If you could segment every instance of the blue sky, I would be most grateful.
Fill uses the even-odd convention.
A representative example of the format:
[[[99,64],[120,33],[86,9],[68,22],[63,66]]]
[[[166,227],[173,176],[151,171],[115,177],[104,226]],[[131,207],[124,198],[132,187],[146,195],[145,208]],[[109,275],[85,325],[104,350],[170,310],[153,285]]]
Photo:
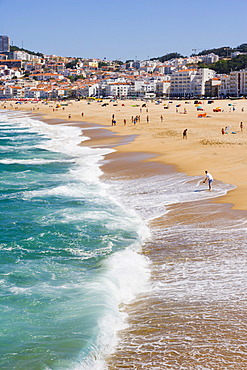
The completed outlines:
[[[76,56],[88,58],[96,58],[119,59],[123,61],[127,59],[145,59],[163,55],[175,51],[185,55],[190,55],[193,49],[205,49],[224,46],[234,47],[243,43],[247,43],[247,24],[246,20],[247,8],[247,0],[209,0],[205,1],[185,0],[141,0],[117,0],[113,1],[107,0],[44,0],[40,1],[28,0],[0,0],[0,34],[5,34],[9,36],[14,45],[47,54],[55,54],[63,56]]]

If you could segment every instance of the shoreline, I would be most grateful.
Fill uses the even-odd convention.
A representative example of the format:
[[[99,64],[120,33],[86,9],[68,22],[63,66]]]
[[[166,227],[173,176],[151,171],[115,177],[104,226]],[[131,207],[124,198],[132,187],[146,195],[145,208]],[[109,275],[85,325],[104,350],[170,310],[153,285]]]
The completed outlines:
[[[235,112],[224,112],[216,113],[208,118],[198,118],[192,100],[187,105],[185,101],[174,101],[168,110],[154,103],[147,103],[148,108],[140,108],[143,102],[135,101],[134,107],[131,101],[122,101],[116,105],[111,103],[106,107],[102,107],[100,103],[94,101],[89,104],[85,101],[77,101],[72,103],[64,110],[51,108],[57,104],[53,102],[46,106],[41,102],[34,104],[28,103],[15,109],[5,102],[6,109],[17,112],[23,110],[35,118],[41,119],[51,124],[63,123],[78,126],[85,129],[89,125],[93,128],[102,130],[101,134],[96,135],[96,139],[92,138],[89,146],[106,146],[116,149],[119,154],[134,153],[146,153],[147,157],[145,161],[153,164],[158,162],[175,167],[177,172],[193,176],[201,175],[203,180],[205,168],[212,173],[214,178],[227,184],[236,185],[235,189],[230,191],[225,195],[213,200],[215,202],[231,204],[231,208],[239,210],[247,210],[247,200],[244,196],[247,190],[247,166],[244,160],[244,150],[247,145],[247,133],[244,126],[244,132],[239,132],[238,123],[241,119],[244,123],[245,113],[241,111],[243,107],[247,112],[247,100],[233,101],[236,106]],[[208,111],[218,105],[224,106],[226,111],[230,100],[218,101],[210,107],[206,106],[207,101],[203,101],[203,108]],[[231,126],[230,130],[236,134],[221,135],[220,128],[226,122]],[[138,114],[143,109],[147,110],[141,113],[141,122],[133,125],[131,121],[131,113]],[[187,140],[182,139],[182,127],[189,127]],[[116,117],[117,126],[110,125],[112,114]],[[176,103],[180,104],[178,113],[174,112]],[[123,124],[123,117],[127,117],[127,124]],[[187,114],[181,113],[186,105]],[[163,117],[164,122],[159,122],[161,113]],[[147,114],[150,122],[144,122]],[[103,134],[104,129],[109,133]],[[83,132],[87,136],[87,129]],[[88,145],[88,141],[81,144]],[[67,118],[69,112],[71,119]]]
[[[177,172],[177,166],[166,164],[162,161],[157,161],[157,154],[139,150],[134,150],[138,136],[128,135],[123,136],[116,132],[112,132],[106,127],[102,129],[99,125],[84,122],[52,121],[40,115],[33,117],[49,124],[73,125],[81,128],[85,136],[92,134],[92,139],[80,142],[82,146],[116,148],[116,152],[105,155],[100,166],[103,170],[103,176],[117,182],[119,178],[128,180],[142,178],[161,174],[165,176],[166,172]],[[154,358],[161,364],[159,349],[155,352],[150,352],[150,340],[145,340],[145,329],[152,338],[152,344],[155,343],[156,338],[152,336],[156,330],[158,336],[167,334],[167,324],[169,320],[171,307],[167,304],[167,316],[160,316],[166,314],[166,310],[161,312],[160,308],[166,301],[165,297],[161,299],[146,293],[141,293],[133,302],[125,304],[121,307],[128,315],[129,327],[118,332],[119,341],[113,353],[105,357],[109,369],[114,369],[116,364],[122,365],[128,361],[132,361],[132,350],[128,345],[131,337],[138,350],[140,344],[147,349],[146,354],[137,356],[143,361],[150,361]],[[232,210],[231,204],[212,204],[216,203],[223,203],[218,201],[221,197],[189,202],[185,203],[181,202],[168,205],[164,215],[153,219],[148,224],[155,234],[155,229],[163,230],[168,229],[177,224],[185,224],[186,231],[194,221],[198,222],[198,217],[211,221],[217,225],[218,217],[217,208],[229,220],[233,219],[240,220],[242,215],[246,216],[246,211]],[[163,281],[160,273],[164,264],[171,264],[171,258],[175,255],[174,265],[182,260],[186,261],[190,258],[194,261],[196,256],[188,257],[187,253],[191,247],[191,238],[189,238],[189,249],[184,249],[183,233],[175,237],[175,247],[170,247],[171,241],[166,235],[156,236],[156,240],[152,240],[144,245],[141,254],[149,258],[152,262],[152,282]],[[149,325],[145,326],[153,320],[151,326],[154,330],[149,332]],[[169,347],[162,347],[160,353],[164,356],[164,350]],[[172,344],[174,340],[167,339],[168,346]],[[172,356],[170,361],[176,361]],[[90,129],[83,130],[90,125]],[[145,309],[148,303],[149,310]],[[161,317],[163,320],[154,320]],[[184,329],[184,321],[181,325]],[[203,232],[207,231],[206,227]]]

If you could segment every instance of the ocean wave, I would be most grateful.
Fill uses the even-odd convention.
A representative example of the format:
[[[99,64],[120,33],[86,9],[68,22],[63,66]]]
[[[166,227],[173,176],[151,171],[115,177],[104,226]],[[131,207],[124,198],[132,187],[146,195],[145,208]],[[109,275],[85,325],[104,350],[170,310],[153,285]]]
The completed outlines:
[[[35,158],[31,159],[4,159],[0,160],[0,164],[5,164],[9,165],[13,164],[32,165],[39,165],[57,163],[74,163],[74,160],[72,159],[64,160],[66,159],[58,160],[54,160],[38,158]]]
[[[101,291],[107,298],[105,304],[105,315],[98,320],[99,332],[95,346],[95,350],[86,358],[77,357],[80,363],[70,366],[74,370],[97,370],[106,368],[105,357],[114,351],[119,340],[118,332],[129,326],[127,325],[127,314],[119,309],[123,304],[127,304],[134,300],[137,294],[141,294],[142,292],[146,292],[151,289],[150,283],[150,261],[131,247],[123,251],[117,252],[111,256],[104,262],[102,267],[104,271],[99,280],[90,283],[89,287],[92,291],[96,289]]]
[[[13,272],[11,290],[12,296],[22,297],[25,306],[25,299],[29,299],[35,307],[41,306],[44,310],[40,313],[39,322],[43,319],[46,324],[47,317],[42,317],[42,312],[47,313],[50,318],[49,329],[54,325],[54,338],[57,334],[55,346],[59,344],[61,333],[57,327],[58,322],[67,324],[66,335],[73,337],[71,326],[71,317],[77,320],[80,328],[85,325],[90,334],[79,333],[88,339],[86,343],[81,338],[81,352],[74,362],[66,360],[64,368],[73,368],[79,363],[81,368],[90,364],[90,370],[99,365],[104,367],[104,359],[107,354],[113,351],[118,340],[118,330],[126,326],[126,314],[120,309],[121,305],[131,302],[137,294],[149,289],[150,261],[140,253],[143,241],[150,236],[149,229],[138,214],[118,199],[118,192],[110,193],[109,185],[100,181],[101,170],[100,165],[105,155],[115,150],[104,148],[93,148],[80,146],[81,140],[87,140],[79,127],[48,125],[37,120],[20,115],[11,119],[12,124],[19,124],[37,137],[37,142],[31,147],[45,150],[45,158],[30,157],[26,159],[4,158],[0,163],[9,165],[13,164],[34,165],[63,163],[72,164],[59,174],[55,173],[44,174],[42,180],[39,172],[31,171],[27,181],[27,190],[23,191],[13,189],[13,210],[18,209],[18,216],[22,206],[21,220],[11,220],[11,231],[16,243],[11,244],[11,250],[4,250],[8,258],[16,259],[24,283],[21,287],[19,275]],[[22,320],[16,310],[13,317],[16,326]],[[60,159],[49,159],[49,151],[54,158],[54,152],[62,155]],[[16,131],[15,136],[15,145],[21,138]],[[17,245],[25,245],[25,250],[18,251]],[[33,274],[31,279],[26,280],[30,270]],[[58,359],[57,364],[61,365],[63,360]],[[51,301],[53,310],[49,312]],[[22,138],[28,135],[24,131]],[[54,315],[54,310],[58,312],[58,316]],[[29,311],[30,320],[33,314]],[[87,317],[93,322],[88,323]]]
[[[220,182],[215,180],[212,191],[208,191],[207,185],[201,183],[203,176],[188,176],[182,173],[171,173],[173,174],[159,175],[145,178],[145,181],[141,178],[125,180],[118,179],[118,191],[120,199],[124,204],[134,210],[148,222],[150,220],[161,216],[165,214],[169,205],[194,201],[200,201],[214,198],[225,195],[229,191],[235,188],[233,185]],[[111,187],[112,185],[112,193],[113,195],[115,181],[110,179],[106,183]]]

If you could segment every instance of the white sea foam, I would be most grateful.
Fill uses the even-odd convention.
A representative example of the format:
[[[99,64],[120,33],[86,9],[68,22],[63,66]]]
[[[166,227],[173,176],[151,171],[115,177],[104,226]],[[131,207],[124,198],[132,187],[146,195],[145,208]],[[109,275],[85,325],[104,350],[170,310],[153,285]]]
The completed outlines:
[[[117,179],[117,188],[119,195],[121,201],[128,207],[135,210],[144,220],[148,221],[152,219],[163,215],[166,211],[166,207],[172,204],[203,200],[218,197],[226,194],[230,190],[234,189],[236,187],[228,184],[224,184],[218,181],[214,181],[213,187],[213,191],[208,191],[207,185],[201,183],[203,177],[195,176],[191,177],[181,173],[172,173],[174,174],[159,175],[150,177],[143,179],[142,178],[126,180],[121,181],[121,179]],[[112,192],[115,191],[115,181],[109,180],[106,182],[112,187]]]
[[[4,151],[7,152],[5,151],[11,152],[15,152],[19,151],[19,148],[18,147],[3,145],[5,146],[1,145],[0,146],[0,150]],[[22,150],[27,150],[31,148],[33,146],[27,145],[23,145],[21,146]]]
[[[90,283],[90,290],[98,289],[102,291],[107,298],[105,309],[106,313],[98,322],[100,333],[97,339],[97,351],[93,356],[86,359],[82,359],[80,363],[72,367],[73,370],[102,370],[107,368],[104,360],[105,356],[113,352],[119,340],[117,333],[127,327],[126,319],[128,315],[123,311],[118,309],[121,305],[130,303],[137,295],[150,289],[149,281],[150,275],[150,261],[145,257],[131,248],[115,253],[106,260],[103,267],[105,271],[98,281]]]
[[[135,244],[127,249],[115,253],[104,260],[102,267],[97,275],[98,279],[88,283],[88,290],[101,292],[105,301],[105,314],[100,317],[98,322],[99,334],[97,341],[97,350],[87,362],[90,369],[103,368],[105,355],[112,352],[117,342],[117,331],[126,326],[125,321],[126,315],[119,310],[120,305],[127,303],[134,299],[137,294],[149,288],[150,267],[148,259],[139,253],[143,240],[149,236],[149,230],[140,217],[135,211],[131,211],[131,207],[125,208],[117,198],[117,193],[111,195],[108,191],[109,185],[101,182],[99,178],[102,172],[99,166],[105,155],[114,151],[110,149],[79,146],[80,142],[89,139],[82,135],[81,129],[73,126],[51,125],[23,116],[23,119],[19,114],[18,118],[12,115],[11,124],[27,128],[30,132],[38,133],[44,139],[38,148],[63,153],[68,156],[68,161],[72,161],[69,173],[63,174],[66,185],[27,192],[23,192],[23,199],[51,196],[71,197],[73,199],[80,199],[86,196],[88,200],[97,198],[97,204],[101,202],[112,207],[111,212],[97,211],[84,211],[76,214],[67,210],[61,211],[61,222],[66,219],[66,222],[81,219],[102,221],[108,230],[125,230],[139,236]],[[84,259],[91,258],[101,252],[96,250],[88,253],[69,247],[70,252]],[[14,161],[23,164],[56,163],[56,160],[36,159],[27,160]],[[112,241],[106,237],[104,248],[106,252],[111,252],[113,246]],[[86,368],[85,360],[79,359],[80,363],[79,368]],[[10,160],[4,159],[5,163],[10,163]],[[86,195],[84,189],[85,183],[87,187]],[[47,222],[51,223],[52,215]],[[47,221],[43,219],[42,224]]]
[[[64,161],[58,160],[49,160],[37,158],[32,158],[34,159],[4,159],[0,160],[0,163],[5,164],[15,164],[34,165],[38,165],[54,163],[59,163],[63,162],[64,163],[69,162],[73,162],[73,160],[62,160]]]

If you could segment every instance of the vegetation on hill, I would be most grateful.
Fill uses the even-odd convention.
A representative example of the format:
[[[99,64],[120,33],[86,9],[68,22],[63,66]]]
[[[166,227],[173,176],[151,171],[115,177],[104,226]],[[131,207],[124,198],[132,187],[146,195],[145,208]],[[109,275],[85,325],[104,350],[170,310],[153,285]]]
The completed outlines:
[[[226,46],[218,48],[208,49],[200,51],[198,54],[192,54],[195,55],[205,55],[213,53],[219,56],[219,57],[226,58],[231,56],[231,53],[238,51],[244,53],[242,52],[247,52],[247,43],[244,43],[234,48],[232,48],[228,46]]]
[[[42,59],[44,55],[43,54],[39,52],[35,52],[22,48],[20,48],[16,46],[10,46],[10,50],[11,52],[18,51],[22,51],[32,55],[40,56]]]
[[[181,54],[176,52],[171,52],[173,53],[169,53],[160,57],[152,58],[149,60],[158,60],[162,63],[164,63],[166,61],[171,60],[177,58],[183,58],[183,54],[182,56]]]
[[[108,65],[108,63],[103,61],[102,61],[98,63],[98,67],[100,68],[109,66]]]
[[[200,68],[209,68],[215,70],[217,73],[222,74],[229,74],[231,71],[235,71],[247,68],[247,55],[239,55],[231,59],[222,59],[212,64],[206,64],[202,62],[200,62],[196,65]]]
[[[67,63],[66,63],[65,67],[66,65],[66,68],[71,69],[76,69],[76,67],[79,61],[78,58],[75,59]]]
[[[86,78],[82,75],[78,75],[74,76],[68,76],[68,78],[72,83],[80,79],[84,79]]]

